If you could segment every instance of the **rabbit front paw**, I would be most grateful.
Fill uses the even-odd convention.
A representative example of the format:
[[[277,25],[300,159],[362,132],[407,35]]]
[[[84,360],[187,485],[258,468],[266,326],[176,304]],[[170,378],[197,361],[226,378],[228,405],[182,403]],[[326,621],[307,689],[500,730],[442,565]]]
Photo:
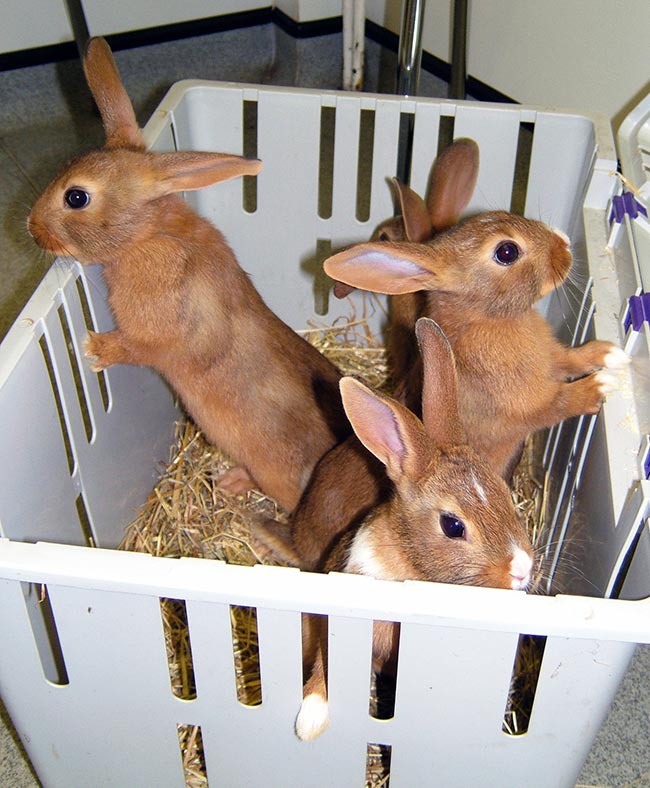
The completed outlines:
[[[580,387],[585,402],[576,415],[582,413],[591,415],[596,414],[600,411],[603,402],[610,393],[618,389],[618,381],[616,376],[609,373],[605,370],[600,370],[570,385],[573,387]]]
[[[631,361],[630,357],[624,350],[617,346],[612,344],[605,356],[602,365],[604,369],[618,370],[623,369],[629,365]]]
[[[84,355],[90,363],[90,367],[93,372],[98,372],[107,368],[117,363],[128,363],[128,359],[121,342],[118,332],[114,331],[99,333],[89,330],[83,344]]]
[[[559,365],[562,372],[569,378],[576,378],[593,373],[600,369],[615,370],[620,370],[626,367],[630,362],[630,358],[627,353],[615,344],[607,341],[593,340],[581,346],[564,349]]]

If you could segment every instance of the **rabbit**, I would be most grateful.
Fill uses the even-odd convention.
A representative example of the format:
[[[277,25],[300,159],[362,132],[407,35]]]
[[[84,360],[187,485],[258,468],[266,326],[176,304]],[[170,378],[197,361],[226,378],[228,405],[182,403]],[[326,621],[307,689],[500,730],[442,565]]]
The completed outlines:
[[[199,152],[148,153],[108,44],[101,37],[89,40],[84,59],[85,76],[99,109],[106,132],[105,148],[74,159],[56,176],[35,203],[28,218],[28,228],[36,243],[49,252],[78,259],[82,264],[102,263],[116,329],[104,333],[88,332],[84,352],[96,372],[117,364],[150,365],[167,380],[205,436],[242,465],[220,480],[221,486],[240,492],[255,483],[289,512],[295,507],[319,457],[351,432],[338,392],[339,370],[268,309],[218,229],[191,209],[176,192],[199,189],[229,178],[259,173],[261,162],[227,154]]]
[[[359,506],[346,464],[328,465],[329,483],[316,488],[312,484],[304,495],[309,497],[320,491],[321,516],[292,526],[317,532],[324,528],[320,564],[310,556],[302,568],[358,573],[385,580],[420,580],[526,590],[531,582],[534,559],[529,538],[517,515],[507,486],[466,442],[458,411],[458,386],[452,349],[440,329],[431,319],[421,318],[415,327],[425,370],[423,393],[423,422],[395,399],[372,391],[354,377],[343,377],[340,382],[343,403],[357,439],[382,467],[390,484],[362,517],[351,523],[337,523],[338,533],[334,538],[328,526],[330,497],[350,498],[350,511]],[[303,700],[294,729],[301,740],[315,739],[328,725],[326,682],[326,638],[321,617],[306,616],[306,655],[313,660],[303,691]],[[377,672],[394,664],[397,626],[384,621],[374,630],[373,667]],[[298,562],[302,558],[300,544],[294,540],[292,548]]]
[[[442,151],[435,161],[429,179],[429,189],[426,201],[407,185],[403,184],[396,178],[392,179],[401,214],[384,222],[378,227],[371,240],[384,241],[409,241],[426,244],[436,233],[441,232],[456,224],[472,197],[479,172],[479,148],[474,140],[467,138],[458,138]],[[390,299],[390,317],[386,345],[395,384],[393,394],[399,401],[405,401],[408,395],[404,388],[404,380],[419,356],[414,333],[415,323],[418,317],[425,314],[426,297],[423,291],[393,295]],[[336,280],[333,290],[338,299],[345,297],[356,288]],[[417,411],[419,404],[419,391],[415,403],[411,403]]]
[[[473,216],[435,235],[427,244],[407,242],[372,242],[355,245],[330,257],[324,264],[325,272],[334,279],[371,291],[396,295],[425,291],[424,314],[439,323],[453,347],[460,381],[459,407],[465,432],[472,447],[505,479],[510,478],[526,435],[576,415],[598,413],[606,395],[616,387],[615,378],[607,372],[619,370],[630,362],[626,353],[611,342],[594,340],[570,349],[555,339],[549,323],[533,308],[536,302],[563,282],[572,264],[569,238],[539,221],[498,210]],[[407,370],[401,382],[403,389],[402,401],[417,411],[422,383],[421,365],[416,361]]]

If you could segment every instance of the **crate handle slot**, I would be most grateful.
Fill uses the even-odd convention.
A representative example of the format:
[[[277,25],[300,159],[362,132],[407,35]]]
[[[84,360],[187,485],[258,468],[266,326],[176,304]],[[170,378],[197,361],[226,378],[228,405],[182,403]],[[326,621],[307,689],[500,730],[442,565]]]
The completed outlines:
[[[521,634],[518,642],[502,727],[503,732],[512,737],[522,736],[528,732],[533,711],[536,691],[542,664],[543,656],[547,640],[546,636],[537,636]]]
[[[21,582],[27,616],[34,638],[34,642],[43,672],[44,678],[50,683],[57,686],[66,686],[70,683],[63,652],[57,629],[55,617],[49,598],[47,585],[27,582]]]
[[[243,156],[254,159],[258,157],[258,101],[244,100],[242,104],[242,132],[243,136],[242,143]],[[256,212],[258,200],[257,195],[257,175],[245,175],[242,179],[242,206],[245,212],[251,214]]]
[[[317,208],[318,216],[323,219],[329,219],[332,215],[334,167],[334,143],[336,124],[336,111],[334,107],[322,106],[320,113],[320,131],[318,177],[318,204]]]
[[[174,696],[186,701],[195,699],[197,695],[194,666],[188,621],[186,603],[181,599],[161,598],[160,603],[161,617],[166,645],[171,691]]]

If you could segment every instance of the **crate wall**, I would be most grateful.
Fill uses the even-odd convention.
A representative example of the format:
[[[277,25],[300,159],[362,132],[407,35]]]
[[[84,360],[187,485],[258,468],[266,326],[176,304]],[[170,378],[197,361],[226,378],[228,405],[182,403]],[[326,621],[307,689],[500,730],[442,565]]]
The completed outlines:
[[[88,370],[80,352],[87,327],[110,328],[100,269],[56,263],[0,348],[0,426],[6,436],[0,455],[9,483],[0,497],[0,621],[8,646],[0,652],[0,691],[44,785],[185,784],[177,725],[199,725],[211,785],[363,785],[369,743],[390,746],[391,785],[463,785],[491,781],[519,783],[524,762],[527,785],[573,785],[637,642],[648,642],[647,602],[564,596],[541,597],[497,590],[414,583],[396,584],[345,575],[320,576],[271,567],[237,567],[193,559],[170,560],[115,552],[124,528],[152,485],[160,462],[166,460],[178,411],[166,386],[149,370],[118,366],[98,376]],[[330,298],[317,266],[330,250],[367,237],[394,210],[387,178],[395,172],[400,125],[413,124],[412,186],[422,194],[440,142],[471,135],[481,146],[481,173],[470,211],[512,207],[558,227],[572,236],[579,284],[541,307],[565,337],[580,342],[595,336],[620,342],[620,293],[603,283],[602,261],[593,254],[607,242],[606,206],[614,190],[612,136],[599,119],[542,109],[202,83],[182,83],[174,87],[147,125],[146,135],[154,150],[201,148],[259,155],[265,166],[255,181],[230,181],[187,197],[223,231],[270,307],[295,328],[369,313],[378,331],[384,316],[382,302],[357,294],[352,302]],[[550,432],[544,462],[553,472],[549,508],[554,518],[547,550],[554,577],[561,575],[577,521],[586,522],[597,540],[579,570],[584,580],[573,592],[599,596],[613,583],[642,515],[629,509],[635,466],[617,421],[628,403],[615,395],[598,417],[573,420]],[[292,731],[301,696],[301,613],[329,614],[331,726],[318,742],[300,743]],[[520,634],[547,638],[529,731],[519,737],[506,734],[501,727]],[[395,712],[390,720],[368,715],[372,621],[402,621]],[[262,690],[262,705],[246,706],[235,693],[230,616],[234,604],[257,610]],[[160,605],[163,598],[185,600],[198,696],[182,701],[171,692]],[[334,127],[334,145],[321,146],[321,126]]]

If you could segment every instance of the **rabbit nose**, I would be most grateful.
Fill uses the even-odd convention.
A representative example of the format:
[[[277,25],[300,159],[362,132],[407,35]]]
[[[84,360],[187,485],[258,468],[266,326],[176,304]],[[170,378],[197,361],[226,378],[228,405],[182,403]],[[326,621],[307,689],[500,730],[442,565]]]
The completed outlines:
[[[530,555],[520,548],[516,548],[510,564],[511,587],[516,590],[524,590],[529,584],[533,565],[533,561]]]

